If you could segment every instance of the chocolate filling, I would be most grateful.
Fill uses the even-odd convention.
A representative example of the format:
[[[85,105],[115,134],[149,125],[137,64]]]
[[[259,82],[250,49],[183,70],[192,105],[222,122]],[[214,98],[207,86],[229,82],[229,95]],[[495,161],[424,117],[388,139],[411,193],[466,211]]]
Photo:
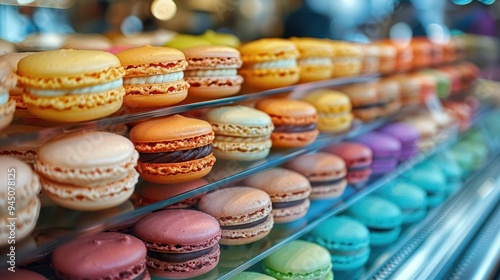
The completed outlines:
[[[235,230],[251,228],[263,223],[268,219],[268,215],[263,218],[249,223],[236,225],[226,226],[221,226],[221,229],[224,230]]]
[[[273,132],[291,133],[300,132],[312,131],[312,130],[316,129],[316,123],[310,123],[312,124],[302,125],[276,125]]]
[[[385,106],[386,103],[373,103],[369,104],[361,105],[357,106],[353,106],[352,109],[355,110],[369,109],[378,107]]]
[[[162,261],[173,263],[179,263],[184,262],[198,258],[208,254],[212,251],[213,247],[209,247],[211,248],[204,249],[200,251],[184,253],[165,253],[154,251],[148,250],[147,255],[151,258],[153,258]]]
[[[386,233],[390,232],[394,230],[394,228],[390,228],[386,229],[377,228],[367,227],[370,232],[381,233]]]
[[[206,157],[212,153],[212,146],[210,143],[209,145],[187,150],[183,150],[171,152],[157,153],[141,153],[139,159],[140,162],[147,163],[173,163],[189,161],[198,159]]]
[[[365,166],[353,167],[348,168],[348,172],[364,171],[365,170],[370,168],[370,165]]]
[[[311,187],[319,187],[329,185],[333,185],[339,183],[343,180],[344,180],[344,177],[341,178],[333,180],[317,182],[311,182]]]
[[[272,204],[272,208],[274,209],[278,209],[292,207],[302,204],[306,199],[302,199],[300,200],[284,202],[277,202]]]

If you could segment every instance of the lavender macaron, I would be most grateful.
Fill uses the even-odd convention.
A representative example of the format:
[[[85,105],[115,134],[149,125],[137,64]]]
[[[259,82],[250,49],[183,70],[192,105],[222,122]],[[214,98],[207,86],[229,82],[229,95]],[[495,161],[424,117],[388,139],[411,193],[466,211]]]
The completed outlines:
[[[400,161],[405,161],[417,155],[419,151],[418,145],[420,138],[420,134],[418,130],[411,126],[400,122],[396,122],[383,127],[378,131],[387,134],[397,139],[401,142],[401,152]]]
[[[355,142],[361,143],[367,145],[372,151],[373,157],[371,166],[373,174],[382,174],[387,173],[391,171],[397,167],[399,160],[401,156],[401,150],[402,146],[400,141],[398,139],[386,134],[379,132],[369,132],[354,139]]]

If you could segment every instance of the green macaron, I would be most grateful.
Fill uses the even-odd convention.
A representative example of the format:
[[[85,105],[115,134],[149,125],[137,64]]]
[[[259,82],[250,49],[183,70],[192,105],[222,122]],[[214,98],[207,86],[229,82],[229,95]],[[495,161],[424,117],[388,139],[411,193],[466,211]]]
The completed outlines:
[[[328,250],[316,244],[307,241],[295,240],[285,245],[277,251],[273,253],[263,260],[263,268],[266,273],[267,274],[279,280],[293,280],[298,279],[311,280],[315,279],[320,280],[333,280],[332,266],[331,261],[331,256]]]
[[[263,274],[255,272],[247,272],[247,271],[240,273],[230,279],[232,280],[276,280],[276,278]]]

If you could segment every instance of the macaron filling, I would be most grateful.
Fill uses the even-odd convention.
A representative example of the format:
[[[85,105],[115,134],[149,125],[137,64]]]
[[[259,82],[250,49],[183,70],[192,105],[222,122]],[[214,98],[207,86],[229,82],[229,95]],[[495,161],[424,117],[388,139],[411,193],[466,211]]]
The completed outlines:
[[[349,167],[348,169],[348,172],[355,172],[364,171],[370,168],[370,164],[362,166]]]
[[[289,68],[296,67],[297,65],[297,60],[295,59],[278,59],[280,60],[276,60],[261,62],[253,64],[253,69],[265,69],[284,68]]]
[[[357,250],[339,251],[341,250],[329,250],[332,255],[341,256],[354,256],[363,254],[368,251],[369,251],[369,247],[365,247]]]
[[[147,255],[148,257],[153,258],[157,260],[163,261],[171,263],[180,263],[185,262],[196,259],[209,254],[213,251],[216,246],[214,246],[202,250],[193,252],[177,253],[169,253],[161,252],[150,250],[148,250]]]
[[[331,180],[323,181],[319,181],[311,182],[311,187],[320,187],[324,186],[333,185],[341,183],[344,179],[344,177],[342,177],[340,178]]]
[[[305,58],[302,58],[297,61],[297,62],[299,66],[318,65],[324,65],[328,66],[332,65],[332,61],[330,58],[326,57],[309,57]]]
[[[186,77],[221,77],[234,76],[238,76],[236,67],[235,69],[219,69],[199,70],[189,70],[185,72]]]
[[[140,153],[139,157],[139,161],[145,163],[173,163],[184,162],[203,158],[209,156],[212,152],[212,143],[204,146],[195,148],[193,149],[176,151],[172,152],[150,153]]]
[[[183,79],[184,77],[184,72],[182,71],[178,71],[176,72],[158,75],[145,76],[133,77],[125,77],[123,80],[123,84],[126,85],[135,85],[152,84],[169,83],[179,81]]]
[[[5,93],[3,92],[1,93],[0,94],[0,106],[6,104],[8,102],[9,98],[9,95],[6,91]]]
[[[272,204],[272,208],[275,209],[280,209],[297,206],[305,202],[306,200],[306,198],[298,200],[294,201],[280,202],[273,202]]]
[[[78,88],[72,89],[37,89],[29,87],[26,87],[26,91],[31,94],[38,96],[49,97],[61,96],[69,94],[70,95],[79,95],[93,93],[103,92],[112,90],[120,88],[123,84],[123,80],[121,78],[107,83],[96,85]]]
[[[316,123],[310,123],[312,124],[300,125],[275,125],[274,131],[272,132],[292,133],[294,133],[312,131],[316,129],[317,125]]]
[[[367,226],[367,227],[371,234],[372,233],[387,233],[392,231],[396,228],[379,228],[375,226]]]
[[[266,215],[266,216],[262,218],[252,222],[243,224],[233,225],[222,225],[220,226],[222,230],[233,230],[246,229],[254,227],[264,223],[265,222],[266,222],[269,216],[270,215]]]

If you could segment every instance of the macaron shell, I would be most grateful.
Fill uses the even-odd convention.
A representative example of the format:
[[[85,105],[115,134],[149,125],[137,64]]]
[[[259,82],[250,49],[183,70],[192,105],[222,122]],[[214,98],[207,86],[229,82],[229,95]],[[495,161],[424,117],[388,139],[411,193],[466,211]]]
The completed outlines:
[[[270,116],[264,112],[250,107],[237,105],[238,106],[229,106],[221,107],[209,110],[206,115],[206,120],[213,125],[229,125],[253,128],[256,127],[262,127],[273,126],[272,121]],[[243,133],[230,133],[222,131],[218,133],[217,128],[213,130],[218,134],[224,135],[245,136],[259,136],[263,134],[249,135],[243,135]]]
[[[138,65],[155,63],[176,62],[180,60],[184,60],[185,56],[182,51],[173,48],[153,46],[146,45],[146,46],[128,49],[120,52],[115,55],[120,59],[122,65]]]
[[[230,279],[233,280],[276,280],[276,278],[268,276],[264,274],[253,272],[248,271],[244,271],[235,276]]]
[[[159,84],[141,85],[128,85],[124,87],[129,92],[144,92],[145,94],[134,95],[130,94],[125,95],[124,100],[124,106],[131,108],[150,108],[167,106],[179,103],[184,100],[185,100],[188,95],[189,84],[184,80],[178,80],[180,81]],[[155,94],[147,94],[145,93],[155,92]],[[174,87],[174,91],[170,90]]]
[[[294,148],[303,147],[311,144],[315,141],[319,134],[319,130],[316,129],[311,131],[299,133],[283,133],[273,132],[271,136],[272,144],[273,142],[273,147],[280,148]]]
[[[391,202],[377,196],[370,195],[363,198],[348,209],[347,214],[359,221],[368,227],[372,226],[379,228],[390,229],[400,227],[402,220],[402,214],[399,207]]]
[[[243,78],[245,85],[252,89],[259,89],[263,90],[283,87],[292,85],[297,83],[300,79],[300,67],[288,67],[286,68],[260,69],[256,70],[250,69],[240,69],[239,73]]]
[[[310,201],[309,199],[305,199],[301,204],[295,206],[283,208],[275,209],[272,210],[271,213],[276,224],[283,223],[287,223],[295,221],[300,219],[306,215],[310,207]]]
[[[38,197],[34,197],[29,200],[28,205],[22,209],[16,209],[16,236],[15,234],[16,241],[24,238],[28,236],[32,232],[36,225],[39,216],[41,204]],[[5,218],[9,216],[4,215],[0,221],[0,246],[12,245],[8,243],[10,232],[9,228],[10,222]]]
[[[300,200],[308,197],[311,191],[311,187],[308,179],[299,173],[282,168],[274,168],[257,174],[245,179],[244,183],[249,186],[260,189],[269,194],[272,202],[282,202]]]
[[[313,154],[308,154],[300,156],[288,162],[284,165],[286,169],[287,168],[302,174],[306,176],[311,182],[320,181],[324,181],[342,178],[346,175],[346,169],[345,162],[339,157],[335,155],[327,153],[322,152],[318,152]]]
[[[18,269],[16,268],[14,273],[9,271],[3,270],[3,271],[0,276],[3,280],[46,280],[48,279],[44,276],[29,270],[22,269]]]
[[[188,59],[214,58],[240,58],[240,52],[236,49],[231,47],[220,45],[199,45],[190,48],[186,48],[182,50],[187,60]],[[220,68],[215,66],[214,68]],[[241,65],[241,61],[239,64]],[[196,68],[191,68],[194,69]]]
[[[218,242],[222,245],[242,245],[252,243],[263,239],[268,236],[272,229],[274,224],[274,220],[273,215],[268,215],[267,219],[263,223],[253,227],[245,229],[234,229],[236,230],[228,229],[222,229],[222,235],[221,240]]]
[[[244,63],[249,62],[256,62],[273,60],[291,58],[298,58],[299,52],[295,45],[291,42],[287,40],[278,38],[266,38],[257,40],[241,45],[239,48]]]
[[[322,151],[334,154],[341,157],[349,168],[355,167],[370,166],[372,159],[372,153],[371,149],[367,146],[363,144],[352,142],[341,142],[325,147]]]
[[[259,101],[256,105],[256,108],[263,111],[268,114],[272,116],[285,117],[314,117],[317,113],[316,109],[311,105],[306,102],[298,100],[279,98],[270,98]]]

